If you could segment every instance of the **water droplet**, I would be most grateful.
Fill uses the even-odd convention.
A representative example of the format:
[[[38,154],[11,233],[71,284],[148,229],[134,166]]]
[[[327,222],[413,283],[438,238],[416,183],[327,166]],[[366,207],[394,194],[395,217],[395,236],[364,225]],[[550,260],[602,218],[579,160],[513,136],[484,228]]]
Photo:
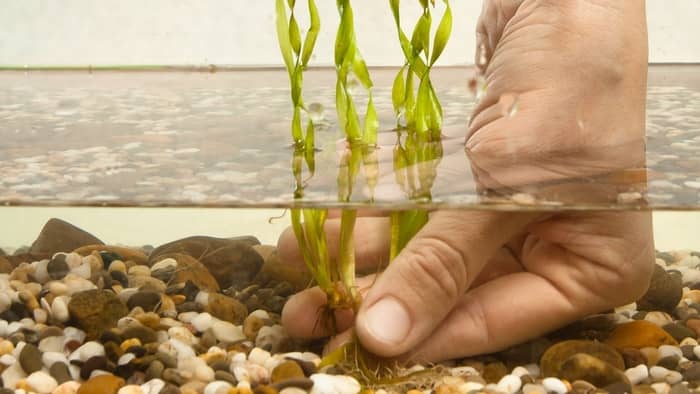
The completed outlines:
[[[311,103],[308,107],[308,113],[312,123],[317,124],[322,122],[325,118],[324,113],[324,108],[322,104],[317,102]]]

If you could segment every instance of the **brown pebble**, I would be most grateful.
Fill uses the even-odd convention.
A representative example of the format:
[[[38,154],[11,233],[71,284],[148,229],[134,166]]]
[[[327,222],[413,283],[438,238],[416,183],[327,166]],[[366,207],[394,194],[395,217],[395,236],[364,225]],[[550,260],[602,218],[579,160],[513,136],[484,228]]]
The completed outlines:
[[[568,358],[561,366],[561,370],[558,376],[569,381],[584,380],[589,382],[599,387],[604,387],[615,383],[622,382],[626,384],[628,392],[631,391],[631,386],[626,376],[621,370],[610,364],[589,354],[579,353]]]
[[[278,394],[278,390],[270,386],[265,385],[261,385],[254,388],[253,393],[255,394]]]
[[[435,394],[460,394],[460,392],[458,388],[450,385],[444,384],[440,384],[434,390]]]
[[[125,385],[125,380],[119,377],[112,375],[99,375],[89,379],[81,385],[76,394],[116,394],[120,388]]]
[[[304,372],[305,376],[307,376],[308,377],[317,372],[317,369],[316,364],[312,363],[314,362],[294,358],[288,357],[287,356],[287,360],[290,360],[296,362],[301,368]]]
[[[638,365],[647,363],[647,360],[645,356],[639,349],[631,348],[625,348],[619,351],[624,360],[625,368],[632,368]]]
[[[482,375],[485,380],[489,383],[497,383],[502,378],[509,373],[508,369],[503,363],[499,362],[489,363],[489,364],[485,365]]]
[[[543,376],[560,376],[564,364],[569,358],[575,354],[587,354],[605,362],[620,370],[625,370],[625,365],[624,360],[618,351],[611,347],[597,341],[575,340],[567,340],[555,344],[545,351],[540,360],[540,366]]]
[[[583,380],[575,380],[571,385],[571,394],[588,394],[593,393],[597,389],[595,385]]]
[[[282,381],[278,383],[270,384],[274,387],[278,390],[281,391],[286,388],[295,387],[304,390],[310,390],[314,383],[312,379],[306,378],[299,378],[295,379],[290,379]]]
[[[220,380],[225,381],[235,386],[239,383],[238,382],[234,375],[224,370],[216,370],[215,373],[215,380]]]
[[[246,336],[249,340],[254,341],[259,331],[265,324],[264,320],[254,315],[248,315],[245,319],[243,323],[243,331]]]
[[[272,383],[278,383],[288,379],[304,378],[305,376],[304,372],[300,366],[296,362],[292,361],[284,361],[278,365],[272,370],[270,379]]]
[[[672,345],[677,346],[678,342],[667,332],[653,323],[643,320],[621,324],[615,328],[605,342],[609,345],[618,349],[631,348],[658,347],[662,345]]]

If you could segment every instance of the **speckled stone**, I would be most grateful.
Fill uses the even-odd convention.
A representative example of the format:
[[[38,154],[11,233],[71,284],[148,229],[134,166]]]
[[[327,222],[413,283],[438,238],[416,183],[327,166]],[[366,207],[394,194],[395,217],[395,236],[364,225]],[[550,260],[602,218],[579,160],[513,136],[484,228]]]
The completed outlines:
[[[75,320],[78,327],[84,330],[87,334],[89,339],[97,338],[104,331],[110,328],[115,327],[119,319],[123,317],[128,313],[128,309],[113,292],[104,290],[88,290],[74,294],[69,303],[68,307],[71,317]]]

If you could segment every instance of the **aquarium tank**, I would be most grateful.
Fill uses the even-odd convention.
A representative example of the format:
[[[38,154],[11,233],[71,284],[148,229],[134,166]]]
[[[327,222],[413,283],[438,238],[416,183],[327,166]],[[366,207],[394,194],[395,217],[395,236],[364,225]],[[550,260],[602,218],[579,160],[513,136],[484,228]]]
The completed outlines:
[[[2,5],[0,24],[0,393],[201,393],[205,394],[574,393],[686,394],[700,390],[700,70],[700,48],[690,38],[700,33],[693,17],[700,9],[694,0],[646,1],[628,1],[590,8],[590,2],[544,7],[537,1],[391,0],[302,0],[173,2],[92,2],[76,0],[60,5],[33,0]],[[564,24],[554,35],[541,26]],[[554,42],[554,51],[537,45]]]

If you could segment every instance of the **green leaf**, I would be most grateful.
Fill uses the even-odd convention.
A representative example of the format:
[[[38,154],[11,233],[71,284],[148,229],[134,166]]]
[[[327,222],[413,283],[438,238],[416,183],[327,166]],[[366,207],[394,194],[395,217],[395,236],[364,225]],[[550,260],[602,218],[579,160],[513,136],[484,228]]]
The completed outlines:
[[[299,27],[297,22],[294,17],[294,13],[292,12],[290,17],[289,26],[289,33],[290,41],[292,48],[297,56],[300,54],[301,48],[301,35]]]
[[[352,46],[354,46],[354,19],[353,12],[348,0],[339,0],[339,5],[342,1],[342,6],[338,9],[342,9],[341,18],[336,38],[335,47],[335,62],[336,66],[341,66],[347,57],[347,53]]]
[[[394,81],[392,89],[392,101],[395,112],[397,116],[404,110],[406,101],[406,83],[404,77],[404,73],[406,69],[406,65],[404,65],[398,73]]]
[[[375,107],[373,103],[373,98],[371,92],[370,92],[365,121],[364,131],[363,135],[364,143],[369,146],[375,146],[377,143],[377,137],[379,126],[378,116]]]
[[[416,56],[420,53],[424,51],[428,54],[429,48],[429,42],[431,22],[430,14],[423,14],[420,18],[414,29],[413,34],[411,40],[411,44],[413,48],[413,55]]]
[[[415,107],[416,103],[414,89],[414,68],[415,64],[410,64],[407,72],[406,83],[405,107],[406,117],[406,126],[411,129],[415,124]]]
[[[370,90],[373,86],[366,63],[360,54],[358,50],[355,50],[354,57],[352,65],[353,71],[358,79],[366,89]]]
[[[303,68],[307,66],[315,46],[318,35],[320,31],[321,23],[318,9],[314,0],[308,0],[310,19],[310,27],[304,42],[302,53],[301,62]]]
[[[346,130],[347,120],[347,106],[348,98],[344,86],[343,82],[339,77],[336,86],[336,109],[338,117],[338,121],[340,126],[342,130]]]
[[[434,40],[433,51],[430,63],[431,67],[436,62],[444,50],[450,37],[452,30],[452,12],[449,4],[449,0],[444,0],[446,6],[446,10],[438,27],[436,33]]]
[[[415,118],[415,129],[420,134],[425,133],[428,129],[428,115],[431,108],[431,99],[429,89],[429,80],[424,76],[420,83],[417,94]]]
[[[304,138],[302,132],[301,120],[300,107],[296,106],[295,105],[293,118],[292,123],[292,135],[295,145],[299,145],[303,146]]]
[[[293,50],[289,34],[289,28],[284,0],[276,0],[276,26],[278,38],[278,41],[285,64],[290,75],[292,74],[294,67]]]

